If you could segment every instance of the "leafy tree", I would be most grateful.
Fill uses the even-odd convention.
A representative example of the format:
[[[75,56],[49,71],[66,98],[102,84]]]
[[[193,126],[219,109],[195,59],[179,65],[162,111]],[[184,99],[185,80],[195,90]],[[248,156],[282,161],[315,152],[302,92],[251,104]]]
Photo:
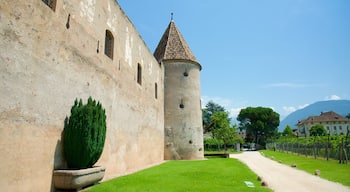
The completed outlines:
[[[211,117],[211,124],[214,128],[212,134],[215,139],[223,141],[225,152],[227,149],[227,145],[231,144],[235,144],[237,142],[241,142],[241,140],[237,133],[237,130],[235,126],[231,127],[230,125],[230,121],[229,114],[226,112],[215,112]]]
[[[212,134],[213,138],[217,138],[216,135],[219,132],[216,130],[221,129],[231,128],[230,127],[230,121],[229,114],[226,112],[215,112],[211,117],[210,121],[211,131],[212,129]]]
[[[204,144],[207,145],[221,145],[224,143],[222,142],[224,141],[213,138],[204,138]]]
[[[287,125],[284,130],[282,134],[284,136],[290,137],[293,136],[293,132],[292,128],[288,125]]]
[[[224,107],[220,106],[220,105],[213,102],[214,101],[209,101],[206,105],[204,109],[202,111],[203,126],[204,132],[211,132],[213,127],[214,126],[210,124],[211,122],[211,117],[214,113],[219,112],[224,112],[226,111]]]
[[[350,113],[345,116],[345,117],[349,119],[350,119]]]
[[[323,125],[319,124],[315,124],[317,125],[313,125],[310,130],[310,132],[309,130],[310,136],[323,136],[327,134],[327,132]]]
[[[279,119],[279,114],[275,112],[270,108],[260,107],[248,107],[241,110],[237,118],[238,121],[240,121],[240,128],[246,130],[246,140],[249,142],[253,142],[262,145],[264,145],[268,139],[273,139],[277,136],[278,132],[278,126],[280,122]]]

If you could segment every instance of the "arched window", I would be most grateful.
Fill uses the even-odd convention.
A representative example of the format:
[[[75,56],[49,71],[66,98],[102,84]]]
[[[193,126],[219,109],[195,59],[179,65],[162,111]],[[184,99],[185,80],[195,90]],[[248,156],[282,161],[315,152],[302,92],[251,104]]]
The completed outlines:
[[[45,4],[49,6],[54,12],[55,10],[56,4],[56,0],[42,0]]]
[[[105,39],[105,50],[104,48],[105,55],[106,55],[112,59],[113,59],[114,42],[114,38],[112,34],[109,30],[106,30]]]
[[[137,83],[141,85],[142,83],[142,68],[140,64],[138,64],[137,69]]]

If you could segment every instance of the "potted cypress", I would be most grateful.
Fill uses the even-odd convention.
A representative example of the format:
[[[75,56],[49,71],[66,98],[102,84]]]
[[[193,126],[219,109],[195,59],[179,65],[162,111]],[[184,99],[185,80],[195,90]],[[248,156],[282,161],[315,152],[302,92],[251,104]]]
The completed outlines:
[[[65,125],[63,133],[63,149],[65,158],[67,163],[68,169],[54,171],[53,179],[55,188],[67,190],[78,190],[90,185],[92,185],[102,180],[105,171],[105,167],[94,167],[94,165],[98,160],[102,153],[105,141],[106,131],[106,118],[105,111],[100,103],[89,97],[87,104],[83,104],[81,98],[79,101],[76,99],[71,109],[71,115]]]

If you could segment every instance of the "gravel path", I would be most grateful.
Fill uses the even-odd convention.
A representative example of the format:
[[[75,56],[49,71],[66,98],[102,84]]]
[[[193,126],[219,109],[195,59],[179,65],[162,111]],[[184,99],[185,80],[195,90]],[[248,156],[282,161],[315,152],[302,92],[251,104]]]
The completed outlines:
[[[246,165],[266,182],[269,188],[273,189],[276,192],[341,192],[350,192],[350,188],[345,186],[338,183],[332,182],[310,174],[305,172],[279,163],[275,161],[269,159],[263,156],[258,152],[254,151],[250,152],[244,152],[240,154],[230,154],[230,158],[235,158],[246,164]]]

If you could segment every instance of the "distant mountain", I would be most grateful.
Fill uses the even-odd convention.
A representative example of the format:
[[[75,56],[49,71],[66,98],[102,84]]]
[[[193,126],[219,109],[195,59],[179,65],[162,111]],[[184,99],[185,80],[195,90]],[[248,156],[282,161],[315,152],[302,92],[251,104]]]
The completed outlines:
[[[339,114],[340,115],[345,116],[350,113],[350,100],[331,100],[327,101],[320,101],[312,104],[302,109],[296,111],[290,114],[280,122],[280,126],[278,128],[281,133],[287,125],[291,126],[293,130],[294,129],[296,128],[296,124],[301,120],[305,119],[310,116],[315,116],[320,115],[321,112],[333,111]]]

